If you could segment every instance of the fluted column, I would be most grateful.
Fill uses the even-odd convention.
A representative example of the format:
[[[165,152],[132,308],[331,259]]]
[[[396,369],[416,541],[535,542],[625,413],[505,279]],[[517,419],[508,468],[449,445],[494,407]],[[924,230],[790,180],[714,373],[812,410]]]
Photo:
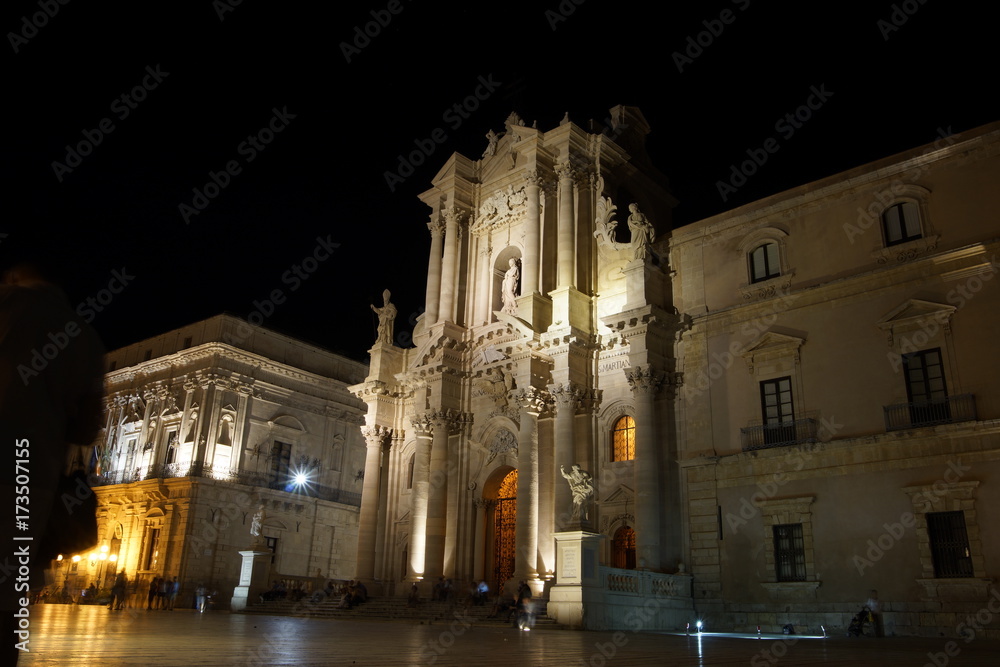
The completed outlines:
[[[443,212],[446,224],[443,257],[438,320],[455,321],[454,313],[456,277],[459,255],[459,224],[463,215],[456,207]]]
[[[641,568],[659,569],[661,548],[660,527],[659,476],[660,464],[659,450],[656,444],[655,419],[653,401],[663,379],[662,374],[647,366],[639,366],[624,370],[634,396],[635,410],[635,456],[634,463],[636,490],[636,523],[637,565]]]
[[[554,499],[556,519],[554,528],[557,533],[579,527],[571,524],[572,510],[572,493],[560,470],[561,466],[568,470],[575,463],[574,430],[575,415],[579,400],[579,387],[572,383],[561,383],[548,386],[555,403],[554,444],[554,467],[552,483],[555,490]]]
[[[376,557],[375,549],[378,519],[379,492],[381,473],[382,450],[391,433],[390,429],[377,425],[362,427],[362,433],[366,441],[367,451],[359,520],[356,568],[356,577],[366,582],[373,582]]]
[[[417,581],[425,577],[427,530],[428,496],[430,487],[429,472],[433,425],[428,414],[412,418],[411,422],[416,436],[416,445],[414,458],[413,481],[411,496],[411,514],[409,552],[411,581]]]
[[[518,439],[518,469],[515,534],[516,554],[514,578],[518,580],[537,580],[538,541],[539,461],[538,434],[537,419],[545,407],[545,399],[539,390],[531,387],[515,392],[513,397],[520,407],[520,427]]]
[[[426,312],[425,316],[427,324],[437,323],[439,310],[442,272],[442,250],[444,227],[440,220],[432,220],[427,225],[431,235],[431,243],[425,304]]]
[[[541,228],[539,198],[540,191],[539,184],[539,176],[535,170],[526,175],[526,183],[527,211],[525,221],[525,246],[521,276],[522,286],[521,295],[530,295],[539,291],[540,232]]]
[[[480,252],[480,274],[477,289],[476,324],[483,324],[491,321],[491,306],[493,279],[492,254],[492,240],[489,232],[484,232],[479,238],[479,245],[483,247]]]
[[[487,533],[486,529],[487,523],[487,509],[493,506],[494,501],[479,498],[473,501],[475,509],[475,545],[474,554],[473,575],[477,582],[486,578],[485,571],[486,539]]]
[[[569,287],[575,285],[575,277],[574,273],[575,261],[574,243],[575,239],[574,228],[574,194],[575,188],[572,168],[568,165],[561,165],[557,169],[559,179],[558,184],[557,253],[557,260],[558,274],[557,287]]]

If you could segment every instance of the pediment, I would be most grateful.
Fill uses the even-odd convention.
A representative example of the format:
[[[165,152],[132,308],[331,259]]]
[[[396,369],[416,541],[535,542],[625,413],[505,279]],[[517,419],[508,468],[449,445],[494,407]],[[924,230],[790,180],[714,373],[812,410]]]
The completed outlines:
[[[604,503],[634,503],[634,491],[626,486],[620,486],[612,492],[609,496],[604,499]]]
[[[764,354],[776,354],[780,355],[797,353],[797,351],[805,341],[801,338],[773,332],[768,332],[761,336],[759,341],[745,351],[742,356],[746,359],[751,359],[756,356]]]
[[[915,299],[909,299],[885,315],[877,322],[877,326],[885,332],[901,325],[918,324],[930,320],[947,321],[955,311],[957,307],[938,303]]]

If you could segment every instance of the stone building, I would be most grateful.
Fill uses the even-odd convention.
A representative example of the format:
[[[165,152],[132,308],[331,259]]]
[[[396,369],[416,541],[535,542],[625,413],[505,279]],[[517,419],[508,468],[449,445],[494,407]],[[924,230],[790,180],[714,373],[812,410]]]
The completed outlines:
[[[67,558],[56,570],[56,584],[80,590],[92,582],[106,588],[117,567],[123,569],[141,596],[154,576],[177,576],[182,585],[181,605],[189,606],[199,582],[219,591],[218,604],[226,605],[240,575],[240,550],[249,549],[252,517],[263,507],[262,537],[272,553],[268,580],[281,579],[308,587],[328,578],[351,579],[355,565],[358,511],[364,466],[364,442],[359,431],[365,406],[345,388],[365,378],[366,366],[228,315],[220,315],[109,353],[105,424],[97,450],[102,471],[97,487],[99,544],[75,564]]]
[[[994,582],[1000,571],[1000,531],[988,513],[1000,500],[1000,361],[993,338],[1000,327],[1000,287],[997,280],[1000,225],[994,212],[1000,202],[1000,123],[957,135],[941,134],[932,144],[811,183],[676,230],[670,242],[674,307],[686,320],[677,360],[685,379],[675,404],[686,521],[683,548],[691,565],[697,609],[725,627],[776,629],[786,625],[842,627],[876,589],[888,633],[963,636],[967,618],[1000,601]],[[1000,636],[1000,626],[984,630]]]
[[[995,275],[998,228],[989,202],[997,198],[999,126],[989,126],[828,178],[672,231],[673,196],[643,149],[649,126],[636,108],[614,107],[603,127],[585,129],[567,120],[544,132],[511,115],[501,133],[490,132],[481,158],[452,155],[420,198],[430,207],[430,247],[426,306],[408,350],[392,345],[391,331],[374,345],[369,376],[350,389],[366,403],[367,458],[358,537],[358,577],[399,596],[415,581],[426,596],[438,578],[487,580],[494,588],[525,580],[560,621],[594,628],[677,629],[699,618],[717,629],[842,629],[876,588],[882,598],[887,631],[903,634],[961,634],[960,621],[987,605],[1000,559],[1000,533],[976,513],[998,499],[997,355],[989,340],[1000,319]]]

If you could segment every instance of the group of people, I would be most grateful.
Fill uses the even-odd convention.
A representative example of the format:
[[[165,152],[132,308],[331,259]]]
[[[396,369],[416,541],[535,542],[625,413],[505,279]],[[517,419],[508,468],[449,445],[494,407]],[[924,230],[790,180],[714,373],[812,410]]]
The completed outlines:
[[[340,598],[337,608],[349,609],[359,604],[366,602],[368,598],[367,589],[363,582],[351,580],[347,585],[341,586],[339,590]]]
[[[178,595],[180,590],[180,584],[176,576],[171,580],[167,577],[158,577],[151,580],[148,590],[147,607],[147,612],[155,609],[168,610],[173,610]]]

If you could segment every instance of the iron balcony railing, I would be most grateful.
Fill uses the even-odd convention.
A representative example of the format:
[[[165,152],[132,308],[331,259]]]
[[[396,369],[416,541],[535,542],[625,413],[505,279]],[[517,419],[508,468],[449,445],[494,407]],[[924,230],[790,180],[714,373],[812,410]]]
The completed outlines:
[[[774,424],[767,424],[757,425],[741,428],[741,435],[742,449],[747,451],[817,442],[817,420],[810,418],[796,420]]]
[[[176,464],[156,464],[127,470],[114,471],[101,475],[91,475],[89,479],[91,486],[105,486],[132,483],[144,480],[191,477],[212,479],[220,482],[269,488],[319,499],[360,507],[361,493],[310,483],[298,485],[277,479],[274,473],[265,473],[247,470],[227,470],[216,472],[209,466],[197,464],[191,466]]]
[[[977,420],[977,413],[973,394],[964,394],[938,399],[884,406],[885,428],[889,431]]]

